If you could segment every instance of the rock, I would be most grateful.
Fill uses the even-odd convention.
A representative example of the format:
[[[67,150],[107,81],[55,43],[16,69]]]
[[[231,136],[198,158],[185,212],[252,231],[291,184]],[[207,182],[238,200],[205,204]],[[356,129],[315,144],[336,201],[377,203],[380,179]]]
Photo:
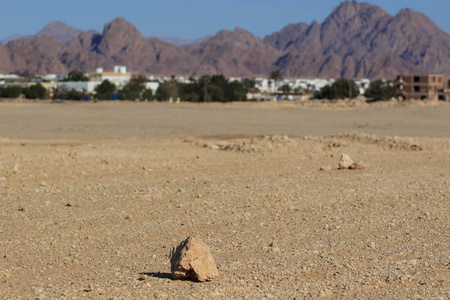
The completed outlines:
[[[350,169],[350,168],[354,162],[353,161],[348,155],[344,154],[342,154],[339,163],[339,169]]]
[[[194,143],[195,142],[195,138],[191,136],[187,136],[185,139],[185,142],[188,143]]]
[[[278,246],[275,242],[271,242],[269,245],[270,248],[271,246],[271,250],[274,252],[280,252],[280,248]]]
[[[361,163],[353,163],[350,167],[349,169],[358,170],[365,169],[365,165],[364,164],[360,162]]]
[[[342,153],[339,164],[339,169],[349,169],[356,170],[365,169],[366,166],[362,163],[361,162],[357,163],[353,162],[353,160],[347,155]]]
[[[324,166],[320,167],[320,171],[330,171],[333,169],[331,167],[327,165],[328,166]]]
[[[177,248],[173,248],[170,253],[171,271],[174,279],[188,279],[200,281],[200,282],[209,281],[213,279],[219,275],[217,269],[216,265],[207,245],[206,246],[198,236],[192,236],[183,241]]]

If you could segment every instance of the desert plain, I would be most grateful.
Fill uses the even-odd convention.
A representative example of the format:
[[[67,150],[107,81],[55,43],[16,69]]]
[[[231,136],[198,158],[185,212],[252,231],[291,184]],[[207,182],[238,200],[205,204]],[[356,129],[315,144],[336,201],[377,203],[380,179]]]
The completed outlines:
[[[384,104],[360,105],[297,105],[286,103],[182,104],[117,102],[109,103],[34,103],[15,101],[0,103],[0,299],[278,299],[450,299],[450,104],[434,102],[428,105]],[[191,235],[197,235],[208,245],[218,267],[219,277],[206,283],[171,279],[169,255],[171,249]],[[364,165],[365,169],[339,170],[338,163],[343,153]]]

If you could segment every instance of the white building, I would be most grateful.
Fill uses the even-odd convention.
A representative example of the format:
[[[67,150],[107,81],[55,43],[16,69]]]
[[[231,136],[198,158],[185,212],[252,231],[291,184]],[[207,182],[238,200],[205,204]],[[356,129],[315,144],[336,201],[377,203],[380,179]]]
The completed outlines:
[[[84,81],[74,82],[70,81],[68,82],[58,82],[58,89],[60,88],[64,88],[69,91],[73,89],[79,92],[92,93],[94,92],[96,87],[102,82],[98,81]]]
[[[155,94],[157,89],[158,89],[159,85],[159,82],[146,82],[145,84],[145,88],[147,89],[151,89],[153,93],[154,94]]]
[[[58,76],[55,74],[43,74],[45,75],[41,75],[40,78],[44,79],[42,80],[50,81],[54,81],[58,79]]]
[[[100,83],[104,81],[104,80],[108,80],[113,83],[116,87],[120,88],[126,84],[131,78],[131,73],[127,72],[126,67],[124,66],[114,66],[114,71],[112,72],[105,72],[104,73],[103,68],[97,68],[95,73],[91,73],[89,76],[90,81],[98,82]]]
[[[126,68],[126,66],[114,66],[114,73],[125,74],[127,73]]]
[[[19,75],[15,74],[0,74],[0,78],[7,80],[17,80],[21,77]]]
[[[358,80],[355,80],[355,84],[358,86],[359,90],[359,94],[364,95],[369,86],[371,82],[369,79],[362,79]]]
[[[275,83],[265,78],[255,78],[256,84],[255,86],[259,91],[264,92],[273,93],[277,88],[275,85]],[[279,84],[281,82],[278,82],[278,86]]]

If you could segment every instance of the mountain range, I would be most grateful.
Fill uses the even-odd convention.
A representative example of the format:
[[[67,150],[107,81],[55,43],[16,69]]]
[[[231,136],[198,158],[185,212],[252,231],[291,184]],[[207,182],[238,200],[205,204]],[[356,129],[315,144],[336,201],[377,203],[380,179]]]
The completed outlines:
[[[159,75],[169,75],[198,76],[208,74],[222,74],[229,77],[266,77],[272,70],[279,70],[285,77],[354,78],[394,78],[397,74],[418,73],[450,73],[450,35],[442,31],[424,14],[406,8],[393,16],[375,5],[345,0],[322,22],[290,24],[278,31],[261,39],[239,27],[233,31],[223,30],[211,37],[197,41],[165,40],[144,37],[135,26],[120,17],[105,25],[102,33],[76,29],[60,22],[52,22],[34,36],[24,36],[0,45],[0,72],[4,73],[17,71],[43,74],[48,73],[66,74],[73,69],[91,72],[99,66],[109,70],[115,65],[126,65],[131,72]]]

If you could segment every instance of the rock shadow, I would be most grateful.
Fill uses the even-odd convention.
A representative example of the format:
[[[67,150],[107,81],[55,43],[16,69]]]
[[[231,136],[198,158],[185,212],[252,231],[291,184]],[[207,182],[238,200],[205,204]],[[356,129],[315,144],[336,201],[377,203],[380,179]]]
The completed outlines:
[[[164,279],[173,279],[173,277],[171,273],[152,272],[151,272],[141,272],[143,273],[139,273],[139,275],[147,276],[155,278]]]

